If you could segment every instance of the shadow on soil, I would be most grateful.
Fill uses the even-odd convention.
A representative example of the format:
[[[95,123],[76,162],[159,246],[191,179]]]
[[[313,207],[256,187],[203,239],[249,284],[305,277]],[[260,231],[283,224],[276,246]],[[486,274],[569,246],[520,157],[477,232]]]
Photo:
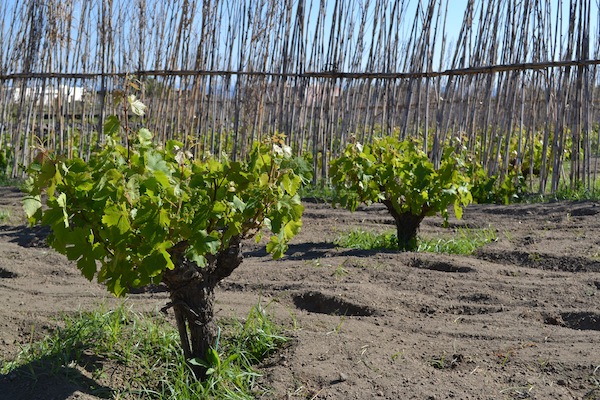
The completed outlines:
[[[345,316],[371,316],[377,314],[376,310],[366,306],[355,304],[335,296],[327,295],[320,292],[311,291],[296,295],[293,299],[295,305],[300,309],[310,312],[332,315]]]
[[[553,325],[565,327],[576,330],[587,330],[600,331],[600,314],[585,311],[583,312],[565,312],[558,315],[548,314],[544,315],[544,322],[548,325]]]
[[[473,268],[465,266],[456,265],[448,262],[422,259],[418,258],[413,258],[408,265],[414,268],[426,269],[434,271],[442,272],[455,273],[467,273],[473,272],[477,271]]]
[[[585,257],[577,256],[558,256],[533,252],[497,250],[485,248],[475,251],[475,256],[480,259],[496,263],[521,266],[545,270],[551,270],[569,272],[600,272],[600,261],[593,260]]]
[[[0,267],[0,279],[10,279],[18,277],[18,274],[15,273],[4,268]]]
[[[12,226],[8,225],[2,225],[0,228],[0,237],[4,237],[9,238],[9,242],[17,244],[22,247],[35,247],[39,248],[44,247],[48,247],[47,238],[50,233],[50,228],[46,226],[36,225],[32,227],[25,225]]]
[[[329,256],[340,256],[371,257],[376,254],[393,253],[398,253],[398,251],[381,249],[371,250],[349,249],[341,248],[330,242],[306,242],[297,244],[290,244],[285,256],[285,260],[300,260],[304,261],[320,259]],[[263,257],[268,256],[265,246],[248,245],[244,254],[245,257]]]
[[[50,356],[21,366],[5,375],[0,375],[0,397],[4,399],[18,400],[47,399],[63,400],[68,399],[78,392],[101,398],[112,398],[114,393],[111,388],[101,385],[93,379],[86,376],[76,367],[62,365],[57,367],[57,358]],[[83,356],[79,363],[84,365],[83,369],[91,374],[102,368],[98,360],[91,356]]]

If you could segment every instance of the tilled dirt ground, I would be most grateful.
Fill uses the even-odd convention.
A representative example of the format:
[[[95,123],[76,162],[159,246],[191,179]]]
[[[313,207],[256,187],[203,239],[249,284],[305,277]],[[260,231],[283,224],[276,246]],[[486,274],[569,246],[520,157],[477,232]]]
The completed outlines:
[[[441,218],[427,218],[420,229],[423,237],[449,236],[455,231],[490,227],[497,231],[497,240],[470,256],[347,250],[331,244],[340,232],[358,227],[369,230],[393,230],[392,220],[382,208],[375,206],[352,213],[322,204],[307,203],[302,232],[292,243],[285,259],[274,261],[265,253],[264,246],[247,243],[244,264],[222,284],[217,294],[218,317],[243,316],[260,299],[269,306],[278,321],[289,328],[292,343],[259,367],[262,385],[271,389],[263,398],[292,399],[600,399],[600,204],[595,202],[562,202],[545,204],[499,206],[469,205],[462,220],[451,220],[450,229],[441,228]],[[9,360],[23,345],[51,330],[56,317],[62,313],[118,304],[103,288],[82,278],[74,265],[44,245],[44,230],[27,228],[20,213],[21,194],[15,188],[0,188],[0,210],[11,213],[0,226],[0,359]],[[0,399],[96,399],[94,389],[112,385],[75,371],[76,378],[65,381],[47,373],[33,381],[19,374],[0,377]],[[139,310],[159,310],[167,301],[166,293],[130,294],[127,301]]]

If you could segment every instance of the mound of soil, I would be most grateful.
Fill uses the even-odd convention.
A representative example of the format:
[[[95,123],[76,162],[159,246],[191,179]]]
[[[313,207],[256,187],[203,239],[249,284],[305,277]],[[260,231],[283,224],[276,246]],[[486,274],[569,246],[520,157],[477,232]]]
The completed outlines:
[[[392,220],[383,207],[374,206],[352,213],[323,204],[307,203],[302,233],[294,239],[285,258],[274,262],[266,253],[263,246],[247,242],[243,265],[220,286],[216,305],[218,317],[243,316],[260,299],[269,305],[279,323],[289,327],[292,344],[260,365],[261,385],[271,389],[265,398],[282,399],[600,399],[600,204],[593,202],[562,202],[545,204],[500,206],[480,205],[468,206],[461,221],[452,219],[450,229],[444,229],[440,218],[425,219],[420,230],[423,237],[447,236],[459,228],[491,228],[497,231],[497,240],[470,256],[337,249],[332,243],[340,232],[355,227],[376,230],[393,230]],[[0,222],[0,333],[0,359],[10,360],[22,345],[43,336],[53,325],[57,315],[118,303],[102,287],[81,277],[74,265],[44,245],[45,229],[27,227],[20,213],[21,194],[15,188],[0,188],[0,211],[8,211],[12,217]],[[0,377],[0,399],[98,399],[98,388],[109,390],[113,383],[106,378],[93,378],[83,370],[74,370],[75,378],[62,382],[52,374],[39,370],[34,381],[18,373]],[[167,302],[167,293],[151,288],[128,295],[128,302],[141,311],[159,310]]]

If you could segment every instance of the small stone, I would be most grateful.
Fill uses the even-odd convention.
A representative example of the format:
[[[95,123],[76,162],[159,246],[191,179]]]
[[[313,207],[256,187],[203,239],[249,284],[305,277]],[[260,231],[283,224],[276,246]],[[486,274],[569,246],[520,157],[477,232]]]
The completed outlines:
[[[344,373],[342,371],[339,375],[339,379],[338,377],[339,382],[344,382],[348,380],[348,376]]]

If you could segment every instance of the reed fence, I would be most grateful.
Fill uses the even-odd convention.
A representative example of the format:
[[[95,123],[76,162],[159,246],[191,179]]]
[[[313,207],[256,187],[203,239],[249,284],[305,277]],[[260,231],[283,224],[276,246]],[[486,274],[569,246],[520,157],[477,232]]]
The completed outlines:
[[[0,0],[0,172],[13,177],[20,176],[40,147],[65,155],[86,157],[103,142],[102,123],[108,115],[118,112],[112,94],[126,89],[148,105],[148,114],[139,122],[150,128],[161,142],[176,137],[194,152],[243,157],[252,143],[276,132],[284,133],[295,152],[310,158],[315,169],[315,180],[327,177],[328,162],[351,140],[366,142],[377,136],[421,137],[435,160],[438,144],[459,137],[490,174],[505,173],[513,164],[528,165],[539,193],[555,192],[561,183],[594,188],[598,169],[600,100],[597,69],[600,62],[599,2],[586,0],[173,0]],[[460,7],[460,22],[451,7]],[[136,82],[136,90],[126,82]]]

